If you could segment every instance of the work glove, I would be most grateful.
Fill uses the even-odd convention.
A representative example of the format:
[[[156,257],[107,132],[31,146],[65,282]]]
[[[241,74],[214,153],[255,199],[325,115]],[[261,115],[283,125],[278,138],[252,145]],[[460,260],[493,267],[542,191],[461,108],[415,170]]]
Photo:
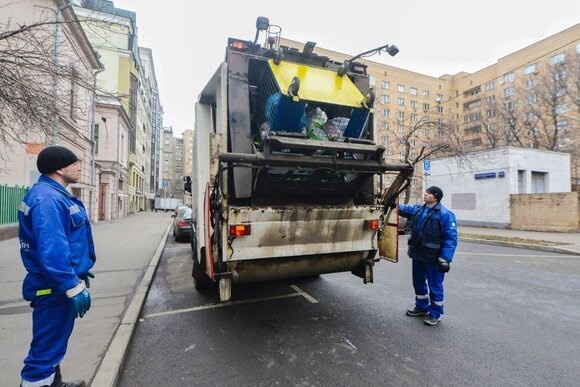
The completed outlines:
[[[89,291],[85,289],[79,293],[71,298],[74,305],[74,318],[78,317],[82,318],[85,314],[90,308],[91,304],[91,297]]]
[[[90,282],[89,278],[95,278],[94,274],[87,272],[87,273],[84,277],[80,278],[85,282],[85,286],[88,288],[90,288]]]
[[[450,262],[443,258],[439,257],[437,262],[439,271],[445,273],[449,272],[450,268]]]

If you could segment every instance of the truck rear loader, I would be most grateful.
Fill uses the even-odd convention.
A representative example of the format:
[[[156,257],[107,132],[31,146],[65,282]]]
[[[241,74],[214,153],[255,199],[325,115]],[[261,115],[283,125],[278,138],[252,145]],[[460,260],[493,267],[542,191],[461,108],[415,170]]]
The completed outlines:
[[[385,147],[374,142],[372,108],[374,97],[365,65],[354,60],[339,62],[313,53],[314,43],[308,42],[302,51],[280,44],[281,27],[270,24],[267,18],[258,17],[254,41],[229,38],[224,60],[201,92],[195,106],[193,174],[187,188],[191,190],[195,234],[192,241],[193,277],[197,291],[219,285],[220,301],[230,301],[232,284],[317,275],[336,272],[350,272],[362,278],[364,283],[373,282],[373,266],[382,258],[397,261],[397,211],[386,205],[394,203],[414,170],[409,164],[386,164],[383,155]],[[392,55],[398,51],[395,46],[384,46],[375,50],[386,49]],[[384,176],[390,173],[395,177],[388,185]],[[265,38],[263,43],[258,43],[260,35]]]

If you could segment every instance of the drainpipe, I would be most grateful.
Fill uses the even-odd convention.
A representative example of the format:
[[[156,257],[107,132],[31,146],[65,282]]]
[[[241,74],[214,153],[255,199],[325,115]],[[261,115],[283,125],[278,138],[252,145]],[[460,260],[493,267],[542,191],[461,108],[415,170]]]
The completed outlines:
[[[54,111],[52,132],[50,145],[56,145],[58,141],[58,127],[59,119],[57,99],[58,68],[59,67],[58,60],[58,47],[60,43],[60,30],[61,12],[72,4],[67,1],[55,11],[52,8],[51,11],[55,12],[55,26],[54,39],[53,62],[53,70],[52,75],[53,79],[52,90],[53,105]]]
[[[95,216],[95,206],[96,196],[95,191],[98,192],[95,179],[96,175],[95,171],[96,167],[95,162],[96,154],[95,147],[95,137],[96,121],[95,121],[97,89],[97,75],[106,69],[102,68],[94,72],[93,77],[93,90],[92,111],[92,115],[91,122],[92,120],[91,131],[91,164],[90,177],[91,189],[89,193],[89,213],[93,223],[95,223],[98,217]]]

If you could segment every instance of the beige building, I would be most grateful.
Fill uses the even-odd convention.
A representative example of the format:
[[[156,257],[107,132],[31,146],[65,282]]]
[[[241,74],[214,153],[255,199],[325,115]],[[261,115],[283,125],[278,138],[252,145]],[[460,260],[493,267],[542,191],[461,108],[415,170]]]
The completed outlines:
[[[20,31],[0,41],[0,50],[4,59],[2,73],[14,77],[8,84],[0,79],[0,86],[4,94],[10,95],[10,100],[0,102],[0,113],[5,123],[0,127],[3,139],[11,139],[0,143],[0,184],[31,186],[39,177],[36,165],[37,154],[47,145],[57,144],[70,148],[82,162],[82,176],[80,181],[70,186],[72,194],[84,202],[92,220],[96,220],[95,211],[98,202],[96,192],[96,179],[100,169],[94,162],[93,133],[94,105],[94,75],[101,70],[101,64],[77,18],[73,7],[63,0],[34,0],[4,3],[0,17],[0,25],[3,31]],[[22,98],[28,98],[23,105],[13,104]],[[25,63],[18,60],[24,55],[28,58]],[[11,89],[11,85],[17,85],[18,89]],[[19,28],[28,25],[29,30]]]
[[[365,65],[375,92],[374,113],[375,140],[386,146],[385,158],[394,162],[408,161],[416,167],[410,200],[420,200],[423,175],[422,162],[434,158],[505,146],[517,146],[566,152],[571,154],[572,185],[580,186],[580,139],[578,102],[580,98],[577,83],[580,78],[580,23],[572,27],[525,48],[499,59],[496,63],[472,74],[463,72],[453,75],[446,74],[436,78],[368,60],[359,60]],[[340,62],[351,58],[350,56],[316,47],[314,52]],[[281,45],[302,49],[303,43],[281,38]]]

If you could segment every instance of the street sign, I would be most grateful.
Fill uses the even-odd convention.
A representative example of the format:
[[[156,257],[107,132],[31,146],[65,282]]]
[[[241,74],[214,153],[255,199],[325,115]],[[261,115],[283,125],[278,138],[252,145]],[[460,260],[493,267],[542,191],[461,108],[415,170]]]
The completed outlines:
[[[162,185],[162,187],[167,188],[168,186],[169,185],[167,180],[163,180]]]
[[[424,160],[423,163],[423,167],[424,175],[430,175],[430,160]]]

